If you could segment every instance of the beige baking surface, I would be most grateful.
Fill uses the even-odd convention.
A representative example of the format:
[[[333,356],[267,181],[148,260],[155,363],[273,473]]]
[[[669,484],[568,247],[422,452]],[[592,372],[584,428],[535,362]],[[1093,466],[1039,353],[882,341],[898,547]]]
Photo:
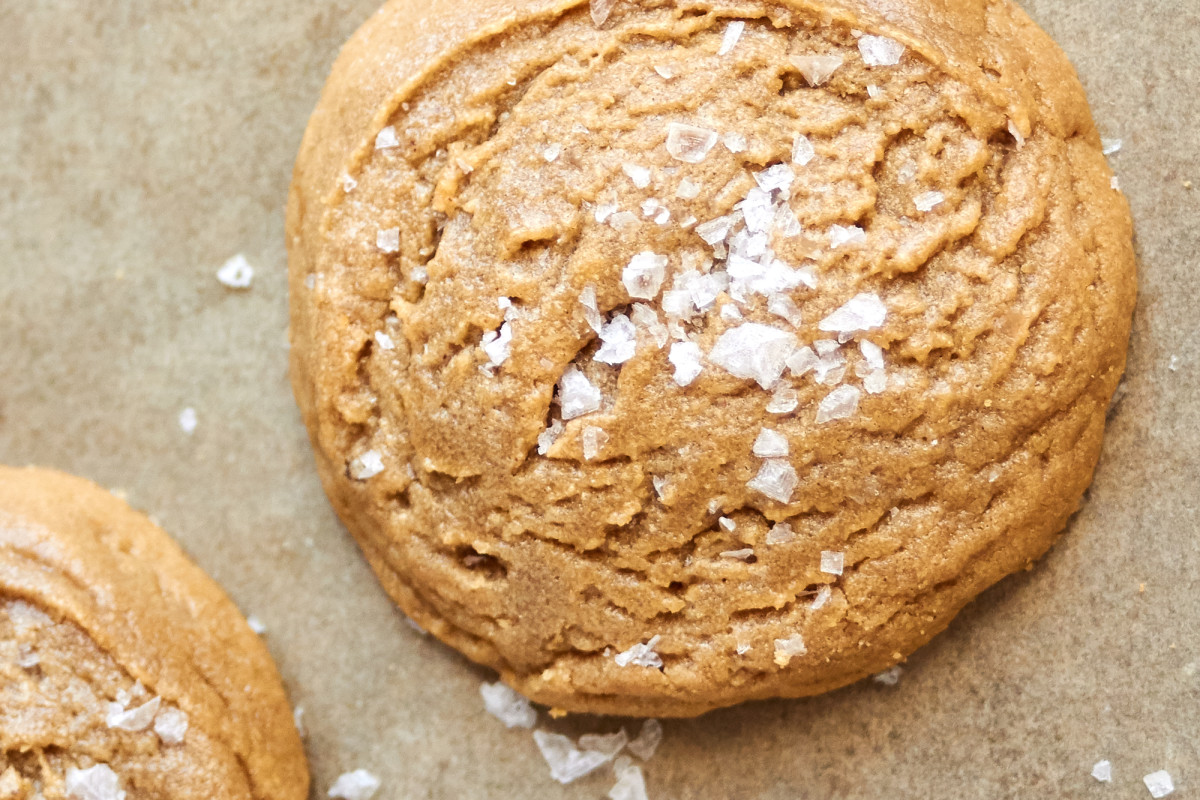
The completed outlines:
[[[134,504],[152,514],[269,630],[266,636],[295,701],[305,708],[316,793],[322,795],[339,772],[365,766],[385,779],[379,798],[602,798],[612,782],[607,770],[564,788],[552,782],[528,732],[509,732],[482,711],[477,685],[488,675],[409,627],[380,590],[321,493],[287,382],[283,207],[292,161],[307,118],[338,47],[378,4],[372,0],[0,0],[0,462],[56,466],[126,491]],[[1195,0],[1028,0],[1026,7],[1063,45],[1079,68],[1104,134],[1125,139],[1115,164],[1137,219],[1142,292],[1125,398],[1115,412],[1096,484],[1066,538],[1035,571],[1008,580],[970,607],[947,633],[913,658],[897,688],[865,683],[815,700],[756,704],[666,725],[666,739],[647,769],[651,798],[1147,798],[1140,776],[1166,767],[1183,797],[1200,797],[1200,327],[1200,7]],[[228,291],[213,276],[224,260],[242,251],[259,270],[251,291]],[[577,719],[550,726],[568,732],[616,729],[617,720]],[[1113,761],[1114,785],[1098,785],[1088,771],[1102,757]],[[195,407],[200,425],[189,438],[176,421],[184,407]]]

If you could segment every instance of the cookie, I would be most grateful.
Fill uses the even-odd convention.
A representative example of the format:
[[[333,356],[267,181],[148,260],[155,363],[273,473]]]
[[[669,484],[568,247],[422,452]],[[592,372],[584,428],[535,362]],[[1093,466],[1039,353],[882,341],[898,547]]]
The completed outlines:
[[[222,590],[183,554],[169,536],[113,495],[84,480],[51,471],[0,467],[0,797],[93,800],[152,797],[288,800],[306,799],[309,780],[303,750],[280,679],[266,648]]]
[[[976,594],[1045,553],[1077,508],[1099,457],[1107,407],[1123,371],[1136,285],[1130,214],[1108,166],[1082,89],[1063,52],[1010,1],[523,0],[392,0],[351,39],[334,68],[298,154],[289,210],[293,381],[326,491],[388,592],[415,621],[534,700],[570,711],[682,717],[751,699],[820,694],[889,667],[934,637]]]

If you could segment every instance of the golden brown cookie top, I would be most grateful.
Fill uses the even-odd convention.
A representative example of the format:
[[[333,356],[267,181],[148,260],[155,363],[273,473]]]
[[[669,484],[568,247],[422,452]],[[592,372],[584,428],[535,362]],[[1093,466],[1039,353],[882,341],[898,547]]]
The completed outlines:
[[[0,468],[0,796],[96,798],[152,796],[297,800],[307,796],[308,776],[303,751],[279,677],[266,648],[222,590],[185,556],[166,534],[113,495],[82,479],[44,470]]]
[[[1122,370],[1134,289],[1130,223],[1073,72],[1058,49],[1011,3],[512,2],[440,3],[422,17],[413,3],[395,0],[361,29],[337,64],[300,151],[290,211],[295,385],[329,493],[389,590],[417,620],[536,699],[578,710],[686,714],[752,697],[821,692],[893,663],[938,632],[969,597],[1044,552],[1091,479],[1108,400]]]

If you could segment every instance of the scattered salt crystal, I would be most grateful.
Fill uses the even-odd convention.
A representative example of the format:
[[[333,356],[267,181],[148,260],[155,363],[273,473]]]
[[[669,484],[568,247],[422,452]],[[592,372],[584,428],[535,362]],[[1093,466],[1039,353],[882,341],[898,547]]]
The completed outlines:
[[[788,164],[779,163],[755,174],[754,178],[760,189],[766,192],[780,191],[785,194],[789,193],[795,178],[795,173]]]
[[[809,346],[802,346],[789,355],[786,364],[794,376],[798,378],[817,368],[821,363],[821,359]]]
[[[159,711],[153,723],[153,729],[164,745],[178,745],[184,741],[189,724],[188,715],[180,709],[170,706],[163,706]]]
[[[631,665],[652,668],[663,668],[663,661],[655,649],[661,639],[657,634],[645,643],[636,644],[615,656],[614,660],[617,665],[623,667]]]
[[[767,308],[769,312],[786,320],[794,326],[800,327],[802,321],[802,316],[799,308],[789,296],[782,294],[770,294]]]
[[[874,84],[867,85],[867,92],[870,99],[879,99],[883,94],[882,88]]]
[[[781,386],[776,389],[766,407],[768,413],[780,415],[790,413],[796,410],[799,404],[799,398],[796,391],[786,386]]]
[[[377,792],[381,785],[380,779],[368,771],[361,768],[342,774],[335,781],[328,791],[328,797],[343,800],[370,800]]]
[[[293,711],[293,721],[297,732],[302,739],[307,738],[308,732],[304,721],[305,709],[301,706],[296,706]],[[416,625],[410,619],[410,624]]]
[[[822,551],[820,562],[820,569],[823,573],[835,575],[843,575],[845,554],[843,552],[827,551]]]
[[[342,176],[342,187],[344,192],[348,193],[354,190],[358,184],[355,178],[347,174]]]
[[[881,370],[885,368],[883,349],[878,345],[868,340],[862,340],[859,344],[860,351],[864,359],[869,367],[874,370]]]
[[[538,730],[533,733],[534,740],[550,768],[551,776],[560,783],[567,784],[592,772],[611,760],[599,751],[581,751],[565,736]]]
[[[733,532],[737,526],[735,521],[727,517],[719,517],[718,523],[721,529],[727,532]]]
[[[617,204],[601,204],[596,206],[594,213],[594,217],[597,223],[603,224],[619,210]]]
[[[737,132],[726,132],[722,138],[722,143],[731,153],[738,154],[746,151],[749,145],[747,137]]]
[[[906,161],[899,169],[897,173],[897,180],[899,184],[906,185],[910,183],[916,178],[918,171],[918,167],[916,163],[912,161]]]
[[[231,258],[217,271],[216,275],[219,282],[229,288],[244,289],[251,287],[254,275],[254,270],[243,254],[237,254]]]
[[[756,380],[763,389],[770,389],[777,383],[785,368],[787,359],[796,348],[797,341],[794,335],[776,328],[756,323],[747,323],[722,333],[708,359],[737,377]]]
[[[727,55],[732,51],[739,41],[743,34],[745,27],[745,21],[738,20],[730,23],[727,27],[723,37],[722,43],[717,55],[722,57]]]
[[[668,133],[666,143],[667,150],[674,159],[687,163],[696,164],[702,163],[719,139],[717,132],[704,128],[687,124],[673,122],[668,125]]]
[[[616,0],[591,0],[590,5],[590,14],[595,26],[600,27],[606,22],[615,4]]]
[[[699,185],[687,179],[683,179],[676,191],[675,196],[680,199],[692,200],[698,197],[701,189]]]
[[[108,765],[99,764],[86,769],[68,768],[65,777],[66,796],[72,800],[125,800],[126,792],[120,789],[120,782],[118,777]]]
[[[805,166],[811,162],[815,157],[815,150],[809,138],[803,134],[796,134],[793,141],[792,158],[793,162],[801,166]]]
[[[384,471],[384,466],[381,455],[377,450],[370,450],[352,460],[349,467],[352,478],[362,481],[368,480]]]
[[[798,482],[798,477],[795,470],[786,460],[778,459],[769,459],[763,463],[756,477],[747,483],[748,488],[757,491],[778,502],[786,504],[790,502]]]
[[[539,455],[545,455],[554,444],[565,428],[562,421],[556,419],[552,421],[551,425],[540,433],[537,440],[538,450]]]
[[[23,644],[18,647],[18,654],[17,663],[20,668],[25,669],[31,669],[39,665],[41,660],[39,655],[27,644]]]
[[[752,557],[754,556],[754,551],[750,548],[744,548],[738,550],[721,552],[721,557],[736,560],[748,561]]]
[[[759,188],[755,188],[750,190],[740,207],[743,213],[748,230],[755,233],[766,233],[770,228],[776,213],[770,193]]]
[[[939,191],[929,191],[916,196],[914,199],[914,203],[918,211],[926,213],[945,201],[945,195]]]
[[[253,632],[259,635],[264,635],[267,631],[267,627],[263,621],[254,615],[249,615],[246,619],[248,625]]]
[[[609,734],[595,734],[591,733],[580,736],[578,743],[578,749],[585,751],[592,751],[601,753],[609,759],[615,758],[626,746],[629,740],[625,731],[622,727],[617,732]]]
[[[863,388],[870,394],[874,395],[883,393],[887,389],[888,383],[887,373],[882,370],[876,370],[871,372],[863,378]]]
[[[585,460],[590,461],[599,456],[609,439],[609,435],[601,428],[593,426],[588,426],[583,429],[581,436],[583,452]]]
[[[428,270],[424,267],[416,267],[412,269],[411,275],[411,279],[415,282],[422,285],[426,284],[428,280]]]
[[[810,608],[813,611],[819,610],[828,602],[832,595],[832,590],[828,585],[824,585],[819,588]]]
[[[816,421],[819,424],[851,417],[857,411],[862,392],[854,386],[839,386],[824,398],[819,405]]]
[[[378,231],[377,235],[376,244],[379,250],[389,254],[398,253],[400,249],[400,231],[398,227]]]
[[[489,366],[496,367],[502,365],[508,359],[510,355],[513,336],[510,323],[504,322],[498,331],[490,331],[483,334],[481,341],[481,347],[489,359]]]
[[[1144,776],[1143,781],[1153,798],[1163,798],[1173,793],[1175,788],[1170,774],[1165,770],[1161,770]]]
[[[617,771],[617,781],[607,794],[608,800],[648,800],[643,774],[640,768],[634,765],[629,765]]]
[[[1110,761],[1106,760],[1102,760],[1095,763],[1091,771],[1091,776],[1098,781],[1108,783],[1112,782],[1112,770]]]
[[[733,218],[729,216],[723,216],[702,224],[696,227],[696,233],[708,244],[712,246],[722,241],[727,237],[733,226],[734,222]]]
[[[374,335],[374,338],[379,347],[384,350],[394,350],[395,346],[394,340],[387,334],[381,331],[377,331]]]
[[[826,83],[843,64],[844,60],[840,55],[832,54],[830,55],[794,55],[790,57],[790,61],[801,73],[810,87],[818,87]]]
[[[598,410],[601,408],[602,397],[600,389],[593,385],[583,373],[576,366],[572,365],[567,368],[559,382],[559,399],[563,420],[570,420]]]
[[[871,67],[882,66],[893,66],[898,64],[906,49],[903,44],[887,37],[868,35],[863,35],[858,42],[858,46],[863,59],[867,66]]]
[[[633,305],[630,315],[632,320],[636,326],[645,330],[651,337],[659,348],[664,347],[669,340],[669,332],[667,327],[661,323],[655,310],[646,304],[640,303]]]
[[[774,640],[774,662],[781,667],[786,667],[794,657],[806,654],[807,650],[802,637],[799,633],[786,638]]]
[[[136,708],[127,710],[119,703],[109,703],[106,718],[106,723],[109,728],[135,732],[143,731],[150,727],[153,722],[161,704],[161,698],[155,697],[149,701]]]
[[[636,298],[653,300],[658,294],[665,278],[665,269],[668,263],[668,257],[647,251],[634,256],[624,269],[622,275],[622,280],[630,296]]]
[[[1015,122],[1010,119],[1008,123],[1008,131],[1013,137],[1017,144],[1018,148],[1023,147],[1026,141],[1025,137],[1015,123]]]
[[[562,144],[554,143],[547,147],[543,153],[543,157],[547,163],[553,163],[560,157],[563,151]]]
[[[618,230],[633,226],[638,224],[638,218],[635,214],[625,211],[621,211],[612,215],[609,221],[611,227]]]
[[[1178,355],[1172,355],[1168,362],[1168,370],[1174,372],[1178,371],[1181,363],[1180,359]]]
[[[725,320],[732,321],[740,321],[744,319],[743,314],[737,306],[731,303],[723,304],[720,310],[720,317]]]
[[[1120,151],[1123,146],[1123,140],[1118,138],[1102,138],[1102,151],[1104,155],[1111,155]]]
[[[664,499],[668,480],[662,476],[652,476],[652,484],[656,494],[660,500]]]
[[[621,167],[624,172],[631,180],[634,184],[636,188],[643,189],[648,187],[651,181],[651,172],[648,168],[634,164],[626,163]]]
[[[394,126],[389,126],[382,129],[377,136],[375,142],[375,150],[382,150],[397,147],[400,143],[397,133]]]
[[[668,357],[670,362],[675,368],[673,378],[677,385],[684,387],[688,386],[701,374],[703,353],[699,345],[693,342],[688,341],[673,344]]]
[[[502,722],[508,728],[533,728],[537,722],[537,713],[528,700],[500,681],[493,683],[484,683],[479,687],[486,711]]]
[[[672,80],[676,75],[674,67],[666,65],[657,65],[653,68],[657,74],[665,80]]]
[[[598,308],[596,290],[594,286],[590,285],[581,290],[579,301],[584,308],[584,313],[585,319],[590,328],[597,334],[601,333],[603,326],[602,318]]]
[[[903,667],[896,665],[873,676],[873,681],[882,685],[889,686],[897,686],[903,673]]]
[[[738,656],[744,655],[752,649],[750,644],[746,643],[739,643],[736,647],[736,652]]]
[[[829,233],[829,240],[831,248],[837,249],[849,244],[866,242],[866,233],[860,226],[843,226],[835,224],[831,226]]]
[[[680,220],[679,224],[682,230],[688,230],[697,224],[698,220],[695,216],[690,215]]]
[[[766,537],[766,543],[769,545],[776,545],[788,543],[795,540],[796,535],[790,524],[783,522],[774,524]]]
[[[182,431],[188,435],[192,435],[198,427],[198,420],[197,413],[194,408],[188,407],[181,411],[178,418],[178,423]]]
[[[1113,175],[1110,179],[1110,187],[1114,190],[1120,191],[1120,182],[1118,176]]]
[[[636,330],[634,325],[626,315],[618,314],[613,317],[611,321],[603,326],[600,335],[603,345],[595,355],[595,360],[612,365],[623,364],[633,357],[636,351]]]
[[[818,326],[821,331],[855,334],[876,329],[883,325],[887,316],[887,307],[875,293],[860,293],[822,320]]]
[[[653,756],[662,740],[663,736],[663,729],[661,723],[655,719],[647,719],[643,723],[638,736],[628,743],[627,748],[633,755],[644,761],[648,760]]]
[[[315,288],[317,280],[317,275],[314,273],[306,276],[304,284],[307,289],[311,290]]]
[[[786,457],[789,453],[789,443],[786,437],[774,430],[762,428],[759,433],[753,445],[753,454],[761,458],[771,458]]]

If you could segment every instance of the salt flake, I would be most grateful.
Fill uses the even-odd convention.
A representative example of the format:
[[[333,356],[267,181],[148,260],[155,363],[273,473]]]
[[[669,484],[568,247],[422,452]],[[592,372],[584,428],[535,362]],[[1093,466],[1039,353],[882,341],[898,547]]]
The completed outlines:
[[[377,450],[370,450],[357,457],[350,462],[349,469],[352,479],[364,481],[374,477],[384,471],[384,466],[381,455]]]
[[[193,434],[197,428],[198,424],[197,411],[193,408],[189,407],[182,410],[179,415],[178,420],[179,425],[182,431],[189,436]]]
[[[829,233],[829,241],[832,249],[837,249],[850,244],[860,244],[866,242],[866,233],[860,226],[843,226],[835,224],[831,226]]]
[[[853,334],[877,329],[885,323],[888,311],[887,307],[875,293],[860,293],[826,317],[818,324],[821,331]]]
[[[790,543],[796,539],[796,535],[792,527],[786,521],[774,524],[766,537],[766,543],[769,545],[776,545]]]
[[[343,800],[371,800],[380,788],[381,780],[369,771],[361,769],[356,770],[342,774],[335,781],[328,791],[328,797]]]
[[[943,192],[937,191],[929,191],[916,196],[914,199],[914,204],[919,212],[926,213],[932,210],[936,207],[944,202],[946,198]]]
[[[820,559],[820,569],[823,573],[842,576],[844,569],[845,556],[844,552],[830,551],[822,551]]]
[[[854,386],[839,386],[824,398],[819,405],[816,420],[818,424],[849,418],[857,411],[861,396],[861,391]]]
[[[479,687],[486,711],[502,722],[508,728],[533,728],[537,722],[537,713],[528,700],[500,681],[493,683],[484,683]]]
[[[762,428],[753,445],[753,454],[761,458],[773,458],[786,457],[789,453],[789,444],[786,437],[774,430]]]
[[[375,150],[381,150],[398,147],[400,143],[394,126],[389,126],[382,129],[377,136],[375,142]]]
[[[702,362],[703,354],[701,348],[692,341],[673,344],[668,357],[670,362],[675,368],[673,378],[677,385],[684,387],[689,386],[701,373],[703,369]]]
[[[170,706],[165,706],[159,712],[154,722],[154,731],[164,745],[178,745],[183,743],[189,726],[189,717],[183,710]]]
[[[611,800],[648,800],[643,774],[639,766],[629,765],[617,771],[617,782],[609,791],[607,797]]]
[[[377,248],[383,253],[392,254],[400,252],[400,231],[398,227],[378,231],[376,241]]]
[[[559,382],[559,399],[563,420],[570,420],[601,409],[602,397],[600,389],[593,385],[586,376],[576,366],[572,365],[567,368]]]
[[[668,263],[668,257],[647,251],[634,256],[624,269],[622,275],[622,280],[630,296],[634,298],[653,300],[658,294],[665,278],[665,269]]]
[[[1123,140],[1118,138],[1102,138],[1102,151],[1104,155],[1111,155],[1120,151],[1123,146]]]
[[[216,273],[218,281],[226,287],[238,289],[246,289],[251,286],[254,275],[254,270],[243,254],[237,254],[228,260]]]
[[[643,723],[638,736],[628,743],[627,748],[633,755],[644,761],[648,760],[653,756],[662,740],[663,736],[663,727],[657,719],[647,719]]]
[[[595,355],[595,360],[612,365],[619,365],[625,363],[635,355],[636,349],[636,328],[627,315],[619,314],[614,316],[610,322],[602,327],[600,334],[603,345]]]
[[[615,656],[614,660],[617,665],[623,667],[631,665],[657,669],[663,667],[663,661],[655,649],[661,639],[657,634],[646,642],[636,644]]]
[[[898,64],[906,49],[905,45],[887,37],[868,35],[863,35],[858,42],[858,46],[863,59],[868,67],[891,66]]]
[[[590,14],[595,26],[600,28],[606,22],[615,4],[616,0],[591,0],[590,5]]]
[[[667,150],[674,159],[687,163],[696,164],[702,163],[719,139],[719,134],[715,131],[688,124],[673,122],[668,125],[668,133],[666,143]]]
[[[622,166],[623,172],[627,175],[634,184],[636,188],[643,189],[648,187],[651,181],[651,172],[648,168],[633,164],[627,163]]]
[[[844,59],[840,55],[832,54],[830,55],[794,55],[790,57],[791,62],[801,73],[810,87],[818,87],[825,84],[844,63]]]
[[[1108,783],[1112,781],[1112,770],[1110,761],[1106,760],[1102,760],[1095,763],[1091,771],[1091,776],[1098,781]]]
[[[777,383],[785,368],[787,359],[796,348],[797,342],[795,335],[775,328],[757,323],[747,323],[722,333],[708,359],[736,377],[755,380],[763,389],[770,389]]]
[[[722,43],[717,55],[722,57],[728,55],[734,48],[742,37],[746,22],[739,20],[730,23],[727,27],[723,37]]]
[[[381,331],[377,331],[374,335],[374,339],[378,345],[382,350],[389,351],[394,350],[395,346],[394,340],[387,334]]]
[[[552,778],[566,785],[592,772],[611,760],[599,751],[581,751],[565,736],[538,730],[533,733],[534,740],[550,768]]]
[[[809,138],[803,134],[796,134],[793,141],[792,158],[793,162],[801,166],[805,166],[811,162],[815,157],[815,150]]]
[[[137,708],[125,709],[120,703],[109,703],[106,723],[109,728],[135,732],[143,731],[150,727],[161,705],[160,697],[155,697]]]
[[[598,457],[609,440],[609,435],[601,428],[594,426],[588,426],[583,429],[581,436],[582,447],[585,460],[590,461]]]
[[[738,154],[746,151],[749,145],[747,137],[737,132],[726,132],[722,138],[722,142],[729,151],[734,154]]]
[[[1175,788],[1172,778],[1166,770],[1161,770],[1144,776],[1143,781],[1147,788],[1153,798],[1163,798],[1173,793]]]
[[[806,654],[807,650],[801,634],[795,634],[787,638],[774,640],[774,662],[781,667],[786,667],[794,657]]]
[[[755,478],[748,482],[748,488],[757,491],[778,502],[786,504],[790,502],[798,482],[798,477],[796,471],[785,459],[771,459],[764,462]]]
[[[779,415],[788,414],[796,410],[799,404],[799,398],[797,392],[789,387],[785,386],[779,386],[775,391],[765,408],[768,413]]]
[[[872,680],[879,684],[891,687],[897,686],[903,674],[903,667],[896,665],[873,676]]]
[[[126,792],[120,789],[120,781],[115,772],[108,765],[99,764],[86,769],[68,768],[65,777],[66,796],[72,800],[125,800]]]

